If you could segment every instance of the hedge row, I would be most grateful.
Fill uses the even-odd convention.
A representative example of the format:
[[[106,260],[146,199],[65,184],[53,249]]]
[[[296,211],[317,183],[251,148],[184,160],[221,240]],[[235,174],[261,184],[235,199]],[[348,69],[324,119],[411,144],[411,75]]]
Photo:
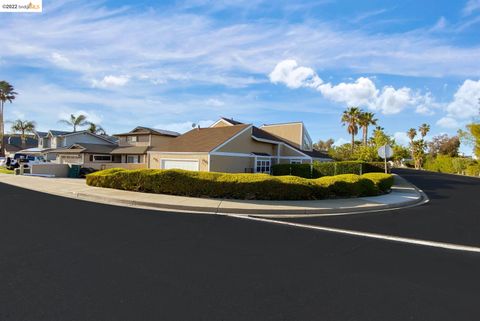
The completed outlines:
[[[437,172],[455,174],[464,174],[474,176],[479,176],[477,168],[480,169],[480,165],[475,161],[471,159],[462,157],[454,157],[442,155],[438,155],[436,158],[428,157],[425,162],[423,166],[424,169]]]
[[[265,174],[236,174],[205,172],[197,172],[181,170],[163,170],[143,169],[139,170],[109,169],[87,175],[87,185],[134,191],[198,197],[270,200],[304,200],[340,197],[372,196],[387,192],[393,184],[393,177],[388,174],[380,174],[374,177],[365,175],[361,176],[353,174],[348,174],[324,177],[316,179],[308,179],[292,176],[283,176],[275,177]]]
[[[354,174],[361,175],[365,173],[376,172],[384,172],[384,162],[373,162],[351,161],[344,161],[342,162],[315,162],[312,164],[277,164],[272,166],[272,174],[275,176],[280,176],[291,175],[306,178],[317,178],[325,176],[332,176],[342,174]]]

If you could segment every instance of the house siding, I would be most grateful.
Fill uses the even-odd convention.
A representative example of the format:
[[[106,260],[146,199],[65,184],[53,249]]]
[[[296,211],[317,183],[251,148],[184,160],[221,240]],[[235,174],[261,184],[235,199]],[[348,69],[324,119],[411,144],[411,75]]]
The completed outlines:
[[[298,148],[302,145],[302,139],[303,141],[302,133],[303,123],[294,123],[292,124],[284,124],[267,126],[261,127],[261,129],[272,134],[282,138]]]
[[[254,163],[254,157],[239,157],[221,156],[211,155],[210,158],[211,163],[210,167],[210,171],[214,172],[237,173],[244,173],[246,169],[253,169]]]
[[[276,157],[276,151],[277,145],[268,143],[259,142],[252,139],[252,130],[250,129],[241,134],[233,140],[225,145],[218,149],[218,152],[246,153],[248,154],[253,153],[265,153]]]

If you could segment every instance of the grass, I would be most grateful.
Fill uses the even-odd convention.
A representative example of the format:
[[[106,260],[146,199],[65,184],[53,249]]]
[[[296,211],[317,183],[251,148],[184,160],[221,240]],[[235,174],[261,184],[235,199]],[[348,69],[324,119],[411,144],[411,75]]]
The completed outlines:
[[[0,173],[5,174],[11,174],[15,173],[11,170],[9,170],[2,166],[1,168],[0,166]]]

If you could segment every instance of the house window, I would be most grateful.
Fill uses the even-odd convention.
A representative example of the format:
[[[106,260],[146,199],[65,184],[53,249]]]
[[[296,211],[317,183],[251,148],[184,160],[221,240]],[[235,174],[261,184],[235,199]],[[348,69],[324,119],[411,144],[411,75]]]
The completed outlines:
[[[93,155],[93,162],[111,162],[112,160],[112,156],[110,155]]]
[[[127,141],[130,142],[137,142],[138,140],[137,141],[137,136],[128,136]]]
[[[270,159],[257,159],[256,164],[256,172],[259,173],[270,173],[271,163]]]
[[[126,162],[129,163],[140,163],[140,155],[127,155]]]
[[[302,161],[297,159],[291,159],[290,162],[290,164],[302,164]]]

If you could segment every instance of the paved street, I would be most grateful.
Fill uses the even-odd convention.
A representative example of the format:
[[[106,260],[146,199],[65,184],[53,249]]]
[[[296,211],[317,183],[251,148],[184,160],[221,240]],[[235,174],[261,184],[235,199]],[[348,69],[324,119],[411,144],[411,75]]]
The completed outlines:
[[[84,202],[35,192],[0,184],[0,320],[256,320],[476,320],[478,314],[480,254],[446,250],[343,235],[220,216],[165,213]],[[346,227],[463,244],[480,245],[479,220],[480,213],[479,180],[454,176],[408,171],[400,173],[427,193],[432,200],[429,205],[391,212],[310,220],[309,223]]]
[[[430,199],[429,203],[422,206],[395,211],[337,217],[310,218],[289,220],[300,223],[342,228],[422,239],[466,245],[480,246],[480,179],[476,178],[410,170],[396,169],[396,173],[401,175],[426,193]]]

